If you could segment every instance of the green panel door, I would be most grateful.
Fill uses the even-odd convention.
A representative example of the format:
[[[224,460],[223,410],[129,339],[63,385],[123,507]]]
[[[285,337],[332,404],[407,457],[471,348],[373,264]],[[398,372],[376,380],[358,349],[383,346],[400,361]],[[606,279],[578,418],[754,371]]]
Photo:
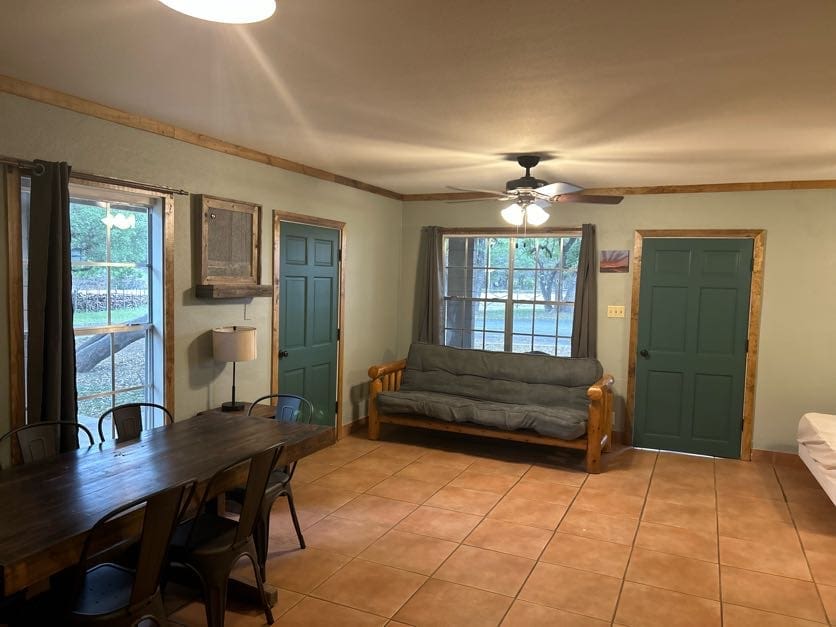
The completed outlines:
[[[634,441],[636,446],[734,458],[739,457],[741,436],[753,243],[752,239],[679,239],[645,238],[643,244],[636,363]]]
[[[282,221],[280,228],[280,266],[279,349],[278,380],[279,392],[301,395],[313,403],[315,411],[314,423],[334,426],[336,409],[339,271],[339,242],[340,234],[338,230]]]

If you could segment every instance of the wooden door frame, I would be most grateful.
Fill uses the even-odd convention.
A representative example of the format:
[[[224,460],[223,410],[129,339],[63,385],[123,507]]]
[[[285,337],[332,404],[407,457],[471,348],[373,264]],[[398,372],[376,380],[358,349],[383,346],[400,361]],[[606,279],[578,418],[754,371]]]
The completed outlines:
[[[754,420],[754,401],[762,305],[764,263],[766,231],[762,229],[685,229],[651,230],[635,230],[632,282],[626,411],[624,434],[632,442],[634,422],[636,359],[643,239],[648,238],[752,239],[753,243],[753,265],[750,290],[750,299],[747,337],[749,349],[746,356],[746,366],[744,382],[743,425],[741,439],[740,459],[751,461]]]
[[[338,290],[339,294],[337,327],[339,331],[337,358],[337,407],[334,424],[336,440],[343,436],[342,420],[343,400],[343,367],[345,334],[343,327],[345,308],[345,272],[346,250],[346,226],[344,222],[278,210],[273,210],[273,286],[271,348],[271,394],[279,393],[278,380],[279,324],[280,274],[281,265],[280,246],[281,221],[290,222],[333,229],[339,232],[340,252],[338,274],[339,286]]]

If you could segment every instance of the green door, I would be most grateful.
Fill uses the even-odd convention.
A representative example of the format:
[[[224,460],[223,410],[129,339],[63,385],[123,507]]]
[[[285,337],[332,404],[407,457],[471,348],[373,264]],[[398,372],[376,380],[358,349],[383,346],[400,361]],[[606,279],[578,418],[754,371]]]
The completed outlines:
[[[280,230],[279,354],[278,381],[279,392],[300,395],[311,401],[314,406],[314,423],[334,426],[336,413],[339,270],[340,255],[339,246],[340,234],[338,230],[281,221]]]
[[[749,304],[754,241],[750,239],[679,239],[645,238],[643,243],[636,362],[634,444],[638,446],[733,458],[740,454]]]

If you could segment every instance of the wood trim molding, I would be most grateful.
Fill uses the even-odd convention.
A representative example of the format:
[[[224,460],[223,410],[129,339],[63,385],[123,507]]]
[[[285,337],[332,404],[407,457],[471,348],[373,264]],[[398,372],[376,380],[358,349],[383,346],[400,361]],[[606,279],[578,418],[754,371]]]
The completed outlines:
[[[634,419],[636,360],[643,238],[729,238],[752,239],[754,262],[751,281],[748,329],[747,338],[750,346],[746,356],[746,367],[744,383],[743,426],[741,437],[740,460],[752,460],[752,444],[754,424],[754,403],[762,303],[766,231],[761,229],[673,229],[669,230],[639,230],[635,231],[631,299],[630,332],[628,354],[628,371],[626,409],[624,431],[625,445],[632,441]]]
[[[9,360],[9,408],[10,430],[23,426],[25,422],[25,402],[23,312],[23,285],[21,217],[21,173],[19,167],[7,166],[5,170],[5,201],[7,217],[7,289]],[[11,459],[13,464],[21,463],[19,447],[11,446]]]
[[[402,195],[396,192],[267,153],[252,149],[146,117],[135,114],[8,76],[0,75],[0,91],[24,98],[65,109],[114,123],[184,142],[204,148],[264,164],[288,171],[346,186],[397,200],[402,200]]]
[[[343,424],[340,429],[338,439],[340,439],[354,433],[368,430],[368,415],[351,422]]]
[[[176,415],[174,372],[175,373],[175,345],[174,285],[175,265],[174,248],[175,243],[174,218],[174,199],[169,193],[162,198],[164,203],[163,212],[163,277],[164,319],[163,323],[164,367],[164,394],[165,404]]]
[[[328,228],[339,231],[341,256],[339,266],[339,295],[337,328],[341,331],[338,343],[337,366],[337,412],[335,418],[335,435],[337,440],[345,435],[342,422],[343,398],[344,357],[345,335],[344,329],[345,311],[345,292],[347,237],[346,226],[344,222],[277,210],[273,210],[273,291],[271,337],[271,375],[270,389],[272,394],[279,393],[278,380],[279,325],[280,303],[280,275],[281,263],[280,247],[281,222],[284,221]]]

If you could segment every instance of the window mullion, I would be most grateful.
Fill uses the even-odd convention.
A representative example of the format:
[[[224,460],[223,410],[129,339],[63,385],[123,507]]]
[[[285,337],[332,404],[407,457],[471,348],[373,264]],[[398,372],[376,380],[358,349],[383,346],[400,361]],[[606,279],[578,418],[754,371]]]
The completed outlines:
[[[507,297],[505,311],[505,318],[504,349],[507,353],[512,351],[513,343],[513,304],[514,294],[513,290],[514,280],[514,270],[515,266],[514,261],[514,253],[516,242],[516,238],[509,238],[508,255],[509,255],[508,266]]]

